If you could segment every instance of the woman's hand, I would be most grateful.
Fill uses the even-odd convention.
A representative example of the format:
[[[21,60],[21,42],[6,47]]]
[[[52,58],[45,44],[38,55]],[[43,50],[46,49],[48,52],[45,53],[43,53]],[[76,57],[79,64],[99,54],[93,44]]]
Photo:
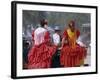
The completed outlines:
[[[60,50],[64,47],[60,47],[60,48],[57,49]]]

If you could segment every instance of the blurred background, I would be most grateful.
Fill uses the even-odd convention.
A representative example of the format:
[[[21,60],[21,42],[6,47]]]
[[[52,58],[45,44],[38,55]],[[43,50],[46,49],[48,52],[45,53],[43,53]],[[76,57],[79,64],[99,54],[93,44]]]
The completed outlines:
[[[52,28],[53,30],[55,26],[59,26],[62,32],[68,24],[68,23],[70,20],[74,20],[76,24],[76,27],[80,30],[81,34],[81,36],[86,37],[85,39],[84,37],[85,40],[83,40],[83,42],[85,41],[85,43],[86,45],[90,44],[88,43],[90,40],[90,36],[89,34],[91,29],[90,28],[91,24],[90,26],[90,20],[91,20],[90,18],[91,14],[87,13],[77,13],[63,12],[50,12],[46,11],[48,12],[44,11],[35,11],[23,10],[23,37],[29,37],[27,38],[31,37],[31,34],[32,30],[36,29],[39,25],[40,20],[43,19],[47,19],[48,21],[48,26]]]

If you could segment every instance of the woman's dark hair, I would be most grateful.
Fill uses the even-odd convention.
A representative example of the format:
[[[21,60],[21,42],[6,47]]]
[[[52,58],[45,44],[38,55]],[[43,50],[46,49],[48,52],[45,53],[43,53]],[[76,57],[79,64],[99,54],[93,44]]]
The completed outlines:
[[[43,28],[45,24],[46,26],[48,23],[46,19],[42,19],[41,21],[40,19],[40,24]]]
[[[75,24],[75,21],[73,20],[71,20],[68,25],[69,26],[73,26],[74,28]]]

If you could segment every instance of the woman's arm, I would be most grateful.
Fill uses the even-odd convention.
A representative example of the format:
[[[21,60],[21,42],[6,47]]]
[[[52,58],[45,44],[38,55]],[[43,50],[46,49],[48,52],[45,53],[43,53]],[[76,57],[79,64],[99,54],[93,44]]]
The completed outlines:
[[[62,49],[65,43],[66,38],[68,37],[67,32],[66,30],[65,30],[62,37],[61,47],[58,49]]]
[[[62,49],[64,45],[65,41],[65,38],[63,36],[61,44],[61,48],[59,49]]]
[[[45,33],[44,40],[45,38],[45,43],[50,43],[50,33],[48,31]]]

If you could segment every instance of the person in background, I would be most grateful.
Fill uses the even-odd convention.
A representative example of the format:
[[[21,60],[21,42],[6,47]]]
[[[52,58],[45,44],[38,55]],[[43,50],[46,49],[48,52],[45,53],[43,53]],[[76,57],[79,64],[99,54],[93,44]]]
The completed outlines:
[[[55,44],[58,48],[60,46],[61,38],[60,34],[60,30],[58,26],[57,26],[54,28],[55,32],[53,35],[53,40],[54,46]]]
[[[28,52],[30,48],[30,42],[24,39],[23,42],[23,69],[27,69],[28,57]]]
[[[50,68],[51,67],[51,63],[52,57],[55,53],[56,51],[56,46],[52,45],[51,46],[50,39],[50,35],[48,31],[46,30],[48,29],[45,29],[44,25],[45,27],[45,23],[44,19],[40,21],[41,26],[36,29],[35,29],[33,37],[34,43],[34,45],[30,50],[28,54],[28,69],[43,68]]]
[[[52,67],[60,67],[60,52],[59,48],[61,43],[61,33],[60,35],[61,31],[59,27],[59,26],[57,26],[54,28],[55,32],[53,35],[53,43],[57,48],[56,52],[53,56],[52,61]]]
[[[76,42],[79,36],[80,36],[80,32],[75,26],[75,21],[73,21],[73,20],[69,22],[67,30],[66,28],[63,34],[62,44],[61,49],[60,61],[61,65],[63,65],[65,67],[78,67],[82,65],[84,65],[84,60],[86,56],[87,52],[86,54],[86,50],[85,47],[83,47],[78,44],[76,43],[78,42]],[[65,41],[67,40],[67,42],[65,45]]]

